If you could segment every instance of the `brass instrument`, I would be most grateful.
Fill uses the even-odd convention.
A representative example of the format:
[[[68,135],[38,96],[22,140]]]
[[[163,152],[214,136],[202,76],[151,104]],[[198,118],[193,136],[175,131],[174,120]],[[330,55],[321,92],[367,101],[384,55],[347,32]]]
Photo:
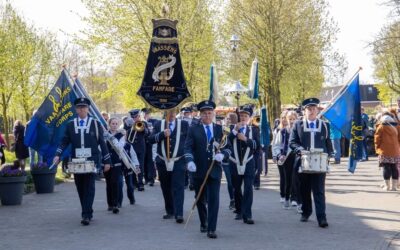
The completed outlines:
[[[253,117],[251,121],[251,125],[257,127],[261,126],[260,125],[261,119],[260,115],[257,115]]]
[[[145,128],[145,124],[144,121],[138,121],[136,122],[135,122],[128,136],[127,141],[132,144],[133,144],[134,141],[136,137],[137,132],[143,132]],[[132,137],[132,133],[134,131],[133,135]]]

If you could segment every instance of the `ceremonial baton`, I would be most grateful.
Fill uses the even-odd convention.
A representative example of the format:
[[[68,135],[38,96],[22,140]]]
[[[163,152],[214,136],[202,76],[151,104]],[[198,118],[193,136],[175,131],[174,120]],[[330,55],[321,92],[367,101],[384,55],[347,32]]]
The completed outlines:
[[[185,224],[184,229],[186,229],[188,223],[200,198],[204,189],[204,187],[207,181],[213,167],[215,163],[215,159],[213,159],[206,173],[206,175],[203,182],[201,186],[198,194],[193,204],[190,212]],[[223,133],[224,133],[220,143],[217,148],[217,152],[220,151],[221,148],[225,146],[228,134],[229,134],[227,130],[226,132],[224,129]]]

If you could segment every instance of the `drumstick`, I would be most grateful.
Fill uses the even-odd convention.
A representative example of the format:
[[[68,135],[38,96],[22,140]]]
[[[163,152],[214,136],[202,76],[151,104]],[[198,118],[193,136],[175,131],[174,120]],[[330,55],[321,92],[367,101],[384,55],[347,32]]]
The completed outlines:
[[[50,170],[54,168],[54,167],[58,165],[55,163],[53,163],[49,168]]]

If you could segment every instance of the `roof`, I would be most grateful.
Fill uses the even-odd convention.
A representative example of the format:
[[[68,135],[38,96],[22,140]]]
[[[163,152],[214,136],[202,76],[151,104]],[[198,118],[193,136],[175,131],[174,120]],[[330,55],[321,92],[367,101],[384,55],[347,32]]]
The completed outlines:
[[[361,85],[360,86],[360,93],[361,101],[366,102],[376,101],[379,102],[378,95],[378,91],[376,87],[372,84],[363,84]],[[321,93],[319,98],[321,102],[330,102],[341,89],[342,89],[343,85],[339,85],[341,86],[325,87],[321,89]]]

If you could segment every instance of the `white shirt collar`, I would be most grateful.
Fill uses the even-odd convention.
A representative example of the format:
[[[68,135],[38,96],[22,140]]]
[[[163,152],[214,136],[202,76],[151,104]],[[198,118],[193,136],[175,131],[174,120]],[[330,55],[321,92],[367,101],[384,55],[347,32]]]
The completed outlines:
[[[211,123],[207,125],[205,124],[203,124],[203,127],[206,133],[207,133],[207,126],[209,126],[210,127],[211,135],[213,135],[213,123]]]
[[[84,126],[88,125],[87,124],[88,116],[84,118],[83,119],[79,117],[78,118],[78,125],[80,125],[80,121],[83,120],[84,122]]]

